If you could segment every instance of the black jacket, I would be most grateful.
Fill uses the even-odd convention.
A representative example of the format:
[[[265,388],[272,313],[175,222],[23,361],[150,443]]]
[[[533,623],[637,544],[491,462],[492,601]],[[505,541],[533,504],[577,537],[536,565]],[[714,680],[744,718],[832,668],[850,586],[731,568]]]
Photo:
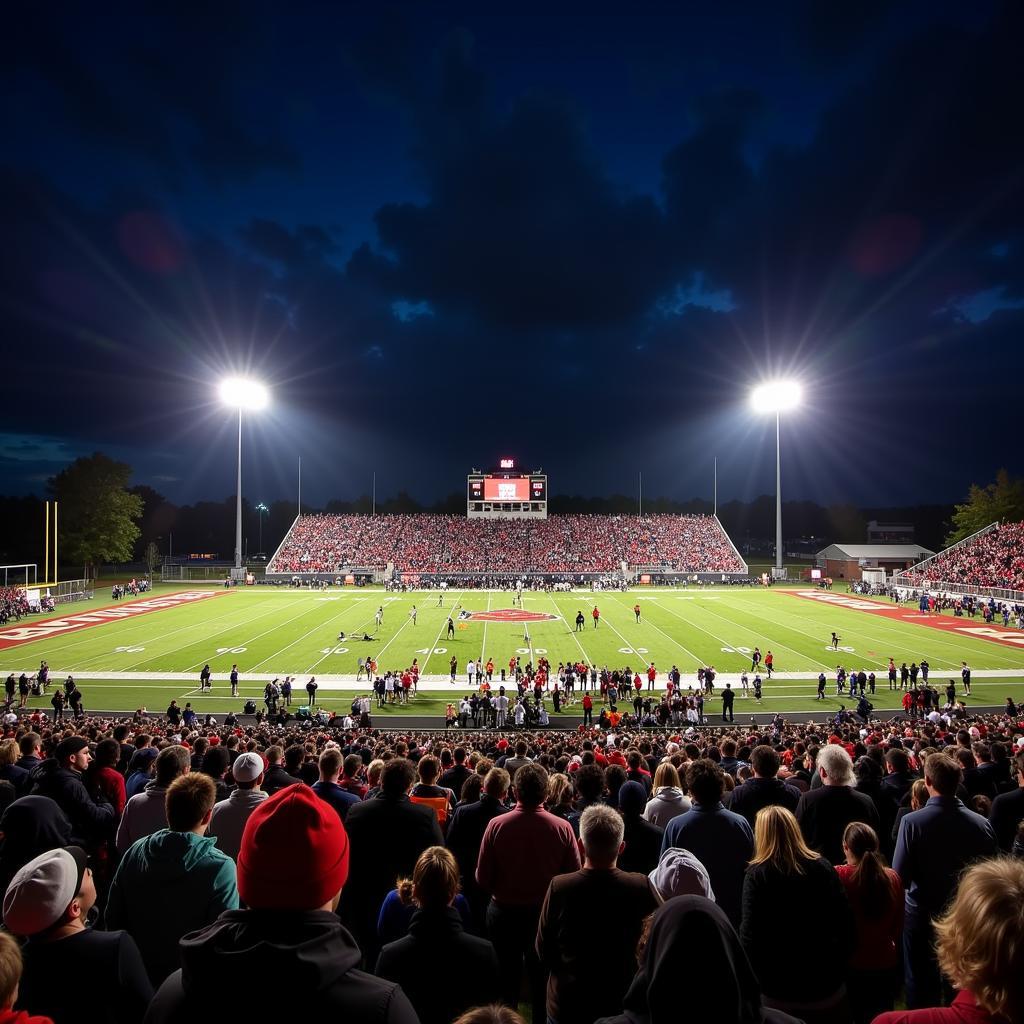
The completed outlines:
[[[1018,788],[1009,792],[1001,794],[994,800],[990,812],[989,819],[995,831],[1000,848],[1006,852],[1011,852],[1019,823],[1024,819],[1024,788]]]
[[[238,1019],[267,1020],[286,1014],[288,1020],[344,1020],[368,1024],[418,1024],[418,1016],[399,987],[357,969],[361,954],[355,942],[333,913],[322,911],[268,911],[240,910],[224,912],[211,926],[185,936],[180,944],[182,966],[161,985],[145,1017],[145,1024],[194,1024],[195,1020]]]
[[[630,815],[624,817],[624,849],[618,858],[617,865],[623,872],[639,872],[646,875],[658,865],[664,836],[664,830],[640,817]]]
[[[375,798],[362,801],[349,809],[344,825],[350,840],[350,869],[339,911],[343,920],[353,931],[370,965],[376,962],[376,924],[382,902],[399,877],[411,877],[417,858],[427,847],[445,845],[436,815],[430,807],[411,802],[405,794],[398,800],[380,794]]]
[[[301,782],[302,780],[294,777],[287,773],[279,763],[268,767],[264,774],[264,781],[260,788],[270,795],[288,786]]]
[[[493,947],[488,940],[465,934],[458,911],[449,906],[439,911],[420,910],[413,914],[407,935],[383,947],[376,964],[375,974],[398,984],[415,1007],[422,1024],[448,1024],[469,1008],[499,1002],[501,997],[499,964]]]
[[[61,767],[54,757],[45,761],[34,774],[34,787],[31,795],[46,796],[55,801],[68,818],[72,831],[71,843],[92,851],[102,842],[112,837],[117,823],[115,809],[99,791],[94,798],[83,783],[80,773]]]
[[[752,777],[735,788],[732,792],[726,805],[730,811],[744,816],[753,828],[758,811],[768,806],[779,805],[795,813],[801,794],[799,790],[777,778],[762,778]]]
[[[868,823],[877,832],[880,826],[878,813],[870,797],[856,791],[852,787],[840,785],[828,785],[802,794],[796,812],[806,844],[834,864],[842,864],[845,859],[842,850],[842,836],[847,825],[854,820]]]

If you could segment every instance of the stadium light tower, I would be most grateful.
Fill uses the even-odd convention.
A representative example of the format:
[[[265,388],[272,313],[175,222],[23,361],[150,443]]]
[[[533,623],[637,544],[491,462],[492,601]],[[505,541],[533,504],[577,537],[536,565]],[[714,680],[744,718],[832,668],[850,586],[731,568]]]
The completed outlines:
[[[751,393],[751,404],[756,411],[762,413],[774,413],[776,418],[776,565],[773,574],[774,578],[783,578],[785,574],[783,566],[781,475],[780,430],[781,414],[795,409],[799,406],[802,394],[802,388],[798,382],[789,380],[775,380],[762,383],[755,387]]]
[[[262,519],[264,513],[269,513],[269,509],[263,502],[255,506],[259,516],[259,553],[263,555],[262,534]]]
[[[236,498],[236,525],[235,564],[230,576],[237,581],[245,581],[245,570],[242,563],[242,512],[241,469],[242,419],[243,411],[258,411],[266,407],[269,402],[269,392],[263,384],[252,380],[241,378],[227,378],[220,383],[219,392],[222,403],[227,406],[238,410],[238,444]]]

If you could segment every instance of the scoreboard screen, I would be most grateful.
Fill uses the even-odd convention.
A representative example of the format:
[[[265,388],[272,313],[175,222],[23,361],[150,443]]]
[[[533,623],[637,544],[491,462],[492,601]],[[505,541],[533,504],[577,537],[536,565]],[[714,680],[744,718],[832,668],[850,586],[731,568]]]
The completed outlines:
[[[546,501],[546,477],[542,476],[530,477],[530,499],[533,501]]]
[[[484,477],[469,477],[469,500],[474,501],[482,501],[484,494]]]
[[[530,500],[530,482],[528,478],[520,477],[509,478],[487,477],[484,481],[484,500],[495,502],[524,502]]]

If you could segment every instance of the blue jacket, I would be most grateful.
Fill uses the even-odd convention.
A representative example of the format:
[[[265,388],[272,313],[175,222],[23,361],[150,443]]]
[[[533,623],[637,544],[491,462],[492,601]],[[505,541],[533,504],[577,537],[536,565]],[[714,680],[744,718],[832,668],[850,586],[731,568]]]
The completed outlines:
[[[900,824],[893,864],[904,885],[906,913],[919,919],[934,917],[944,909],[954,891],[962,869],[976,860],[997,854],[998,846],[994,830],[987,820],[969,809],[956,797],[932,796],[921,810],[905,815]]]
[[[666,827],[661,852],[674,847],[688,850],[701,862],[707,871],[717,902],[737,929],[740,925],[742,914],[742,891],[747,865],[753,854],[753,832],[747,820],[740,815],[726,809],[720,802],[709,808],[695,802],[691,810],[672,819]]]
[[[182,936],[211,924],[223,911],[237,909],[239,904],[234,861],[216,848],[215,840],[192,833],[163,829],[133,843],[122,860],[112,880],[105,916],[106,929],[124,929],[135,939],[154,988],[180,966],[178,943]]]

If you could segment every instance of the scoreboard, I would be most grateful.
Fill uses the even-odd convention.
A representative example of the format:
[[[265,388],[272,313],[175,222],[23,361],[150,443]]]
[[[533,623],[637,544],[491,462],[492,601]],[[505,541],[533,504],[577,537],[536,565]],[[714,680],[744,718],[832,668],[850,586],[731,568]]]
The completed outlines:
[[[475,471],[467,477],[467,516],[472,517],[513,518],[547,518],[547,476],[540,472],[523,473],[512,458],[502,458],[496,468],[488,472]]]

